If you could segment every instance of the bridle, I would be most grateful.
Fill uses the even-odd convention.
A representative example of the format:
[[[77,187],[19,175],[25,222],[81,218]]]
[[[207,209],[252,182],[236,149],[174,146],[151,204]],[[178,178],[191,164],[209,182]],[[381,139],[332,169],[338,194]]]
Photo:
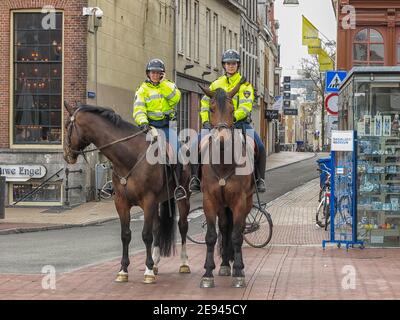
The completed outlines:
[[[83,141],[85,144],[90,142],[88,142],[81,138],[78,128],[75,123],[77,113],[83,109],[82,107],[78,107],[74,112],[70,118],[70,122],[68,125],[67,131],[68,131],[66,142],[68,150],[74,154],[82,155],[86,160],[85,155],[85,154],[91,152],[101,150],[121,142],[129,140],[135,137],[140,135],[140,134],[145,132],[142,130],[136,133],[120,139],[116,140],[112,142],[99,147],[97,147],[85,150],[79,149],[80,150],[75,150],[71,148],[71,138],[73,130],[75,129],[77,135],[79,140]]]
[[[77,113],[83,109],[82,107],[78,107],[74,112],[70,118],[70,122],[67,127],[68,132],[66,141],[68,150],[73,154],[83,155],[82,156],[88,164],[86,156],[86,152],[87,153],[95,151],[99,151],[115,144],[132,139],[136,137],[145,132],[142,130],[126,137],[122,138],[106,144],[102,146],[89,149],[85,150],[79,149],[80,150],[75,150],[71,148],[71,138],[73,130],[75,129],[79,141],[84,141],[86,145],[90,143],[90,142],[83,140],[79,134],[78,126],[76,126],[75,122]],[[138,159],[131,169],[128,172],[125,176],[119,176],[113,169],[113,173],[119,178],[121,185],[125,186],[127,184],[127,180],[132,173],[139,164],[147,156],[145,151]]]

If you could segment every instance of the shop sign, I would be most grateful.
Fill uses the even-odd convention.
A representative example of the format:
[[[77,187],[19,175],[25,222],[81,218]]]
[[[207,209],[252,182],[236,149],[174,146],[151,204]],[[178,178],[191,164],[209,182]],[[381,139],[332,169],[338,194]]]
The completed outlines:
[[[296,115],[298,115],[298,110],[296,109],[284,109],[284,115],[298,116]]]
[[[331,148],[332,151],[353,151],[354,141],[354,132],[352,131],[332,131]]]
[[[44,166],[40,165],[4,165],[0,164],[0,175],[6,177],[6,181],[27,181],[31,179],[38,179],[42,178],[47,174],[47,170]]]
[[[277,120],[279,117],[279,111],[277,110],[270,110],[266,109],[265,112],[265,117],[268,121]]]

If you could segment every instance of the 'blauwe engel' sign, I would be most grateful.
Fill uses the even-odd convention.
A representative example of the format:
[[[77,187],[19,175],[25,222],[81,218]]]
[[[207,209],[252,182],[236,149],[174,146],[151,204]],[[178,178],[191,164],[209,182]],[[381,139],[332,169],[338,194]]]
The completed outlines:
[[[41,165],[6,165],[0,164],[0,175],[6,177],[6,181],[27,181],[31,179],[38,179],[42,178],[46,175],[47,171],[45,167]]]

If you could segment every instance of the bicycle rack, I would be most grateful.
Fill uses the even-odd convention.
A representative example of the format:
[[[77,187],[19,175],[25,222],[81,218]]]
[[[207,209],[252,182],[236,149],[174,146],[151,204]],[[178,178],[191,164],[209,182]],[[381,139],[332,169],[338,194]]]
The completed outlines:
[[[65,198],[64,205],[69,207],[70,206],[69,197],[69,191],[78,189],[81,190],[83,189],[82,185],[75,186],[73,187],[69,187],[69,175],[72,174],[80,173],[80,174],[84,173],[82,169],[76,170],[69,170],[67,167],[65,170],[66,177],[65,190]]]

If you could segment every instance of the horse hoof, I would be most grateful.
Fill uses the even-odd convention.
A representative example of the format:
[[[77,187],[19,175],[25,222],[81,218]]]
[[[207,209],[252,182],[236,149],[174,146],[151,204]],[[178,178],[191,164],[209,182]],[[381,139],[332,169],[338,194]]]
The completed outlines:
[[[246,286],[245,279],[245,277],[233,277],[232,283],[232,287],[237,288],[242,288]]]
[[[115,278],[115,282],[121,283],[126,282],[128,282],[128,273],[124,272],[125,271],[120,271],[118,274],[116,280]]]
[[[179,271],[179,273],[191,273],[190,267],[187,265],[181,265]]]
[[[142,281],[146,284],[150,284],[155,283],[156,280],[154,275],[145,275],[144,277],[144,281]]]
[[[221,266],[219,272],[219,276],[231,276],[231,268],[228,266]]]
[[[155,275],[159,274],[158,273],[158,267],[154,266],[153,269],[154,276]]]
[[[212,277],[204,277],[201,279],[200,288],[214,288],[215,286],[214,282],[214,278]]]

